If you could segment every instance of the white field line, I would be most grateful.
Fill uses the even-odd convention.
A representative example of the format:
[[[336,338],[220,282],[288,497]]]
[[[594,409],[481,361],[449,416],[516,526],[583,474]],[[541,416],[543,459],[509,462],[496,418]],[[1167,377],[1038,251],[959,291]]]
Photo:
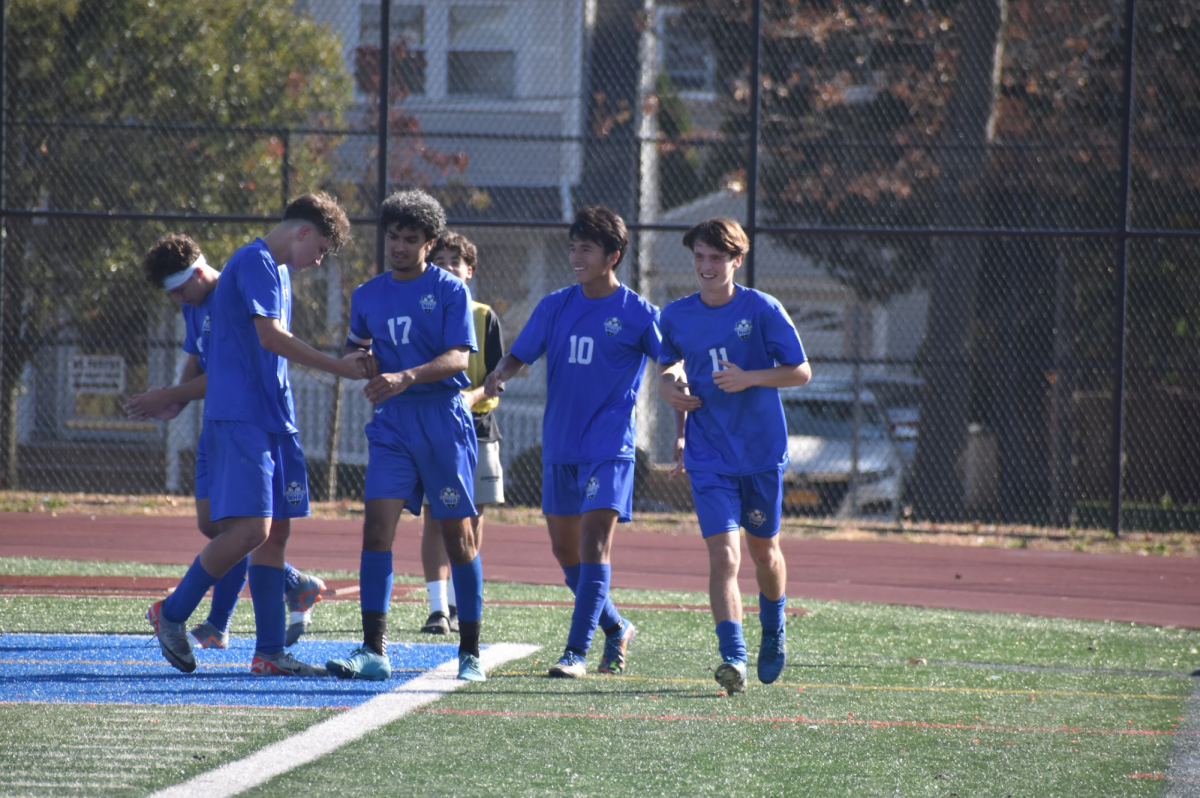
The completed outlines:
[[[365,703],[307,729],[299,734],[272,744],[245,758],[201,774],[187,781],[152,794],[151,798],[190,798],[199,795],[215,798],[233,796],[316,759],[379,728],[467,683],[457,680],[457,658],[389,692],[379,695]],[[508,661],[526,656],[538,650],[541,646],[514,644],[491,644],[481,654],[481,664],[487,672]]]

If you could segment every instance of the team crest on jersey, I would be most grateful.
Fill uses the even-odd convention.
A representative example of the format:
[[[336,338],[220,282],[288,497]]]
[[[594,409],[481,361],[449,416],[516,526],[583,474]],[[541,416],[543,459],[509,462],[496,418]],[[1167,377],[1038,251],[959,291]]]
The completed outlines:
[[[211,333],[211,315],[206,315],[204,319],[203,328],[203,334],[207,336]]]
[[[433,294],[428,294],[420,298],[420,307],[428,314],[433,311],[437,304],[436,300]]]
[[[451,487],[448,486],[443,488],[439,496],[440,500],[449,508],[453,509],[458,503],[460,499],[460,495],[458,491]]]
[[[747,319],[741,319],[735,326],[735,332],[744,340],[748,338],[752,329],[752,323]]]
[[[297,481],[290,481],[286,487],[285,492],[285,499],[293,506],[298,506],[304,498],[306,491],[304,486]]]
[[[611,317],[605,321],[604,328],[608,336],[612,337],[621,330],[621,321],[616,317]]]
[[[765,522],[766,516],[764,512],[758,509],[752,509],[748,514],[748,520],[751,526],[758,528]]]
[[[599,484],[596,477],[591,477],[586,484],[585,489],[586,496],[588,500],[594,499],[599,489]]]

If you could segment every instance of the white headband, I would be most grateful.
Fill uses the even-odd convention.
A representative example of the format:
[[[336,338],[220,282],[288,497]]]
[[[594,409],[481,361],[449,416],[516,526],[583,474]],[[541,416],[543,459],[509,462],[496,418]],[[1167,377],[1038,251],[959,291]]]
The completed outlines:
[[[173,291],[185,284],[198,269],[207,265],[202,253],[190,266],[163,279],[162,283],[163,287],[166,291]]]

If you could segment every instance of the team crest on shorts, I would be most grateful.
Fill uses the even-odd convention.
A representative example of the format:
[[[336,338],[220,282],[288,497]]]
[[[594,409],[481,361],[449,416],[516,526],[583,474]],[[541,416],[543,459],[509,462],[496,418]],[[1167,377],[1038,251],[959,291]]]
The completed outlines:
[[[203,334],[207,336],[211,333],[211,315],[206,315],[204,319],[203,328]]]
[[[305,488],[297,481],[292,481],[287,484],[285,491],[285,499],[293,506],[298,506],[305,497]]]
[[[431,313],[437,304],[436,299],[433,294],[428,294],[420,298],[420,306],[427,314]]]
[[[586,496],[588,500],[594,499],[599,489],[599,484],[596,477],[591,477],[586,484],[585,489]]]
[[[439,496],[440,500],[449,508],[453,509],[458,503],[460,499],[460,495],[458,491],[451,487],[448,486],[443,488]]]
[[[758,509],[752,509],[748,514],[748,520],[751,526],[758,528],[765,522],[766,516],[764,512]]]
[[[744,340],[748,338],[752,329],[752,323],[747,319],[741,319],[735,326],[735,332]]]
[[[612,337],[621,330],[621,321],[616,317],[611,317],[605,321],[604,328],[608,336]]]

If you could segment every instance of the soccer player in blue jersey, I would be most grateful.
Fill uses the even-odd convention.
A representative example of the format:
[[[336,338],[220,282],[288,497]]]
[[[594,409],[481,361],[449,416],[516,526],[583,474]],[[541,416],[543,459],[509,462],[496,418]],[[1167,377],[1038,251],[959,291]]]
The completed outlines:
[[[360,598],[364,639],[346,658],[327,661],[326,668],[337,677],[382,680],[392,675],[386,649],[387,616],[392,586],[392,548],[397,523],[405,508],[419,516],[423,495],[431,497],[430,515],[439,520],[458,600],[460,637],[458,678],[478,682],[486,678],[478,657],[482,606],[482,567],[469,522],[476,512],[472,497],[477,445],[471,411],[460,394],[470,383],[465,372],[471,352],[477,350],[469,289],[460,279],[426,261],[432,246],[445,227],[445,209],[423,190],[393,193],[381,206],[379,224],[385,231],[385,256],[389,270],[356,288],[352,295],[347,353],[371,352],[379,372],[363,390],[376,409],[366,429],[370,453],[365,484],[365,514],[360,572]]]
[[[577,284],[544,296],[500,365],[484,380],[488,395],[497,396],[504,382],[545,354],[547,361],[547,396],[543,427],[543,507],[554,553],[576,598],[565,654],[548,672],[552,678],[579,678],[586,674],[586,654],[597,625],[605,631],[606,645],[598,670],[602,673],[621,673],[625,668],[628,646],[636,631],[632,623],[620,616],[608,595],[611,578],[610,554],[616,523],[631,521],[635,447],[634,409],[647,358],[657,360],[661,338],[656,308],[619,282],[614,271],[628,248],[628,235],[622,217],[601,205],[580,209],[571,227],[569,261]]]
[[[735,284],[734,276],[749,249],[749,240],[737,221],[718,217],[693,226],[682,240],[691,252],[701,291],[668,304],[663,310],[659,394],[675,411],[678,432],[675,447],[676,473],[686,470],[710,562],[710,599],[722,661],[714,675],[729,695],[745,691],[747,654],[741,625],[742,605],[737,579],[741,554],[740,529],[744,527],[758,582],[762,634],[757,670],[761,683],[773,683],[783,671],[786,655],[784,616],[786,565],[777,542],[782,504],[782,469],[787,460],[787,432],[778,388],[807,384],[812,371],[796,329],[780,303],[772,296]]]
[[[159,239],[148,251],[142,263],[144,276],[152,285],[163,288],[174,301],[181,305],[185,324],[185,335],[182,348],[187,355],[179,382],[174,386],[151,389],[128,399],[124,407],[130,418],[164,420],[174,419],[189,402],[203,399],[207,383],[207,342],[210,332],[214,293],[220,273],[207,263],[198,244],[186,235],[170,234]],[[213,586],[213,598],[208,618],[190,631],[194,645],[204,648],[228,648],[228,627],[245,581],[249,563],[248,556],[232,568]],[[325,587],[322,580],[300,572],[285,562],[286,580],[285,600],[292,615],[286,636],[286,645],[291,646],[304,634],[311,620],[312,609]],[[201,437],[196,450],[194,492],[198,527],[205,537],[212,539],[218,534],[218,526],[210,521],[207,460]]]
[[[153,604],[147,613],[165,658],[177,669],[190,673],[197,667],[185,623],[211,586],[250,554],[249,583],[254,602],[257,642],[250,673],[257,675],[325,675],[324,669],[301,662],[284,650],[286,630],[285,603],[279,600],[285,589],[285,553],[291,518],[309,515],[305,458],[300,447],[288,371],[289,361],[354,380],[370,373],[371,362],[362,352],[340,359],[320,353],[290,333],[292,301],[290,270],[317,266],[325,254],[349,240],[349,222],[336,201],[324,194],[308,194],[289,202],[282,219],[267,235],[239,249],[228,261],[213,293],[202,437],[209,470],[209,504],[211,521],[218,524],[219,534],[206,545],[169,598]]]
[[[495,412],[499,399],[486,396],[483,380],[498,364],[504,353],[504,339],[499,317],[491,307],[472,299],[471,308],[479,351],[470,354],[466,373],[471,386],[463,392],[464,401],[471,408],[478,446],[473,498],[478,513],[470,521],[476,550],[481,548],[484,510],[488,504],[504,504],[503,473],[500,458],[500,432]],[[430,614],[421,631],[430,634],[445,634],[459,631],[456,595],[449,573],[449,562],[442,539],[440,522],[425,511],[421,545],[422,560],[430,604]],[[464,235],[445,230],[436,240],[429,256],[432,263],[468,283],[474,276],[477,266],[477,249]],[[428,493],[423,500],[426,508],[433,503]]]

